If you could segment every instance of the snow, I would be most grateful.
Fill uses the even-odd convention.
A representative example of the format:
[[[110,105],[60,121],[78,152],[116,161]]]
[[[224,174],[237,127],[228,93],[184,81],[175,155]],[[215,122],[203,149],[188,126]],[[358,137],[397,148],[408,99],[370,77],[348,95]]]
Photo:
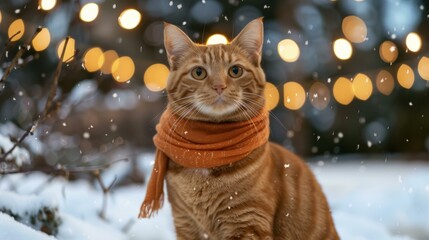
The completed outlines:
[[[414,162],[410,163],[383,161],[374,162],[352,161],[319,164],[320,160],[311,165],[328,198],[339,234],[345,240],[375,239],[379,240],[420,239],[429,239],[429,223],[426,218],[429,214],[429,174],[429,164]],[[154,219],[137,219],[140,205],[145,193],[145,187],[141,185],[130,185],[123,187],[114,187],[108,198],[107,220],[101,219],[98,214],[102,205],[103,194],[97,185],[84,181],[67,182],[60,177],[46,185],[49,176],[39,173],[27,175],[10,175],[0,178],[0,208],[3,204],[25,212],[45,204],[58,207],[62,223],[56,238],[66,240],[89,239],[93,240],[118,239],[170,240],[175,238],[170,205],[167,203]],[[0,213],[0,239],[53,239],[42,233],[35,231],[5,215]],[[131,165],[127,162],[121,162],[101,175],[104,181],[108,184],[114,179],[116,173],[120,179]],[[138,159],[142,162],[139,167],[149,173],[153,155],[146,154]],[[35,189],[41,189],[38,195],[34,196]]]

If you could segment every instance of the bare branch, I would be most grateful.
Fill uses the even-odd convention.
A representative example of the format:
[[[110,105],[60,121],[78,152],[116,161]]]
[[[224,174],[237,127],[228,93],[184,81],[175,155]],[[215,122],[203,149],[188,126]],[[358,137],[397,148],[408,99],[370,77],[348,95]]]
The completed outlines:
[[[107,187],[106,186],[102,180],[100,175],[100,171],[98,170],[97,170],[93,172],[93,174],[95,177],[101,188],[102,188],[103,194],[102,208],[99,213],[100,218],[104,220],[107,220],[106,214],[107,210],[108,196],[109,193],[113,187],[117,180],[117,179],[116,175],[115,177],[111,184]]]

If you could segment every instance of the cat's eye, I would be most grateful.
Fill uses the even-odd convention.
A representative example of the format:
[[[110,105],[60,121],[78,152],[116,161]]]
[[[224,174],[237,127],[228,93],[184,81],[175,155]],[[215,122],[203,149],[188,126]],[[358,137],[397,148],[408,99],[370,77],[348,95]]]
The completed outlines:
[[[205,69],[201,67],[195,67],[192,71],[191,73],[192,77],[198,80],[200,80],[204,79],[207,75],[207,73]]]
[[[235,65],[231,67],[230,68],[228,72],[228,73],[231,77],[236,78],[240,77],[243,73],[243,69],[239,66]]]

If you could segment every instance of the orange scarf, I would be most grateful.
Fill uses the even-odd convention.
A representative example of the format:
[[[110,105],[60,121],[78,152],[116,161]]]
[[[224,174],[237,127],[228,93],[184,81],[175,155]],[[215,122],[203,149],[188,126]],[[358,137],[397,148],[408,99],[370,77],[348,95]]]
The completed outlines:
[[[215,123],[189,120],[180,118],[173,114],[168,108],[162,115],[159,123],[156,127],[157,133],[154,138],[154,142],[157,148],[154,166],[147,187],[146,197],[141,206],[139,218],[149,218],[162,207],[164,195],[163,192],[163,183],[169,159],[187,168],[211,168],[226,165],[241,160],[249,154],[255,149],[261,146],[268,141],[269,133],[269,123],[268,114],[265,109],[261,113],[250,120],[239,122]]]

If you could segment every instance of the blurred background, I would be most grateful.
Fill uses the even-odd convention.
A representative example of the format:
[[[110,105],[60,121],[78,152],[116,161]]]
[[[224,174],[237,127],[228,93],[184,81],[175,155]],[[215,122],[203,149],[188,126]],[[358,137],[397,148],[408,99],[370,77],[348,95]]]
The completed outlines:
[[[338,156],[353,154],[389,157],[400,155],[402,159],[428,159],[429,153],[429,15],[429,2],[421,0],[309,0],[302,1],[274,0],[132,0],[128,1],[76,0],[1,0],[0,5],[0,75],[6,74],[15,57],[20,54],[8,77],[2,82],[0,97],[0,133],[15,139],[36,120],[43,110],[64,45],[63,65],[56,96],[61,105],[58,110],[38,126],[34,134],[23,142],[35,160],[54,165],[61,163],[91,160],[91,156],[103,154],[100,159],[139,155],[142,151],[153,152],[152,138],[155,133],[155,126],[166,105],[165,83],[169,72],[163,42],[163,21],[170,22],[180,27],[196,42],[202,44],[224,43],[231,39],[251,20],[263,16],[265,32],[262,64],[268,81],[266,90],[267,106],[271,111],[271,139],[307,158],[322,156],[335,162]],[[37,27],[43,28],[35,35]]]

